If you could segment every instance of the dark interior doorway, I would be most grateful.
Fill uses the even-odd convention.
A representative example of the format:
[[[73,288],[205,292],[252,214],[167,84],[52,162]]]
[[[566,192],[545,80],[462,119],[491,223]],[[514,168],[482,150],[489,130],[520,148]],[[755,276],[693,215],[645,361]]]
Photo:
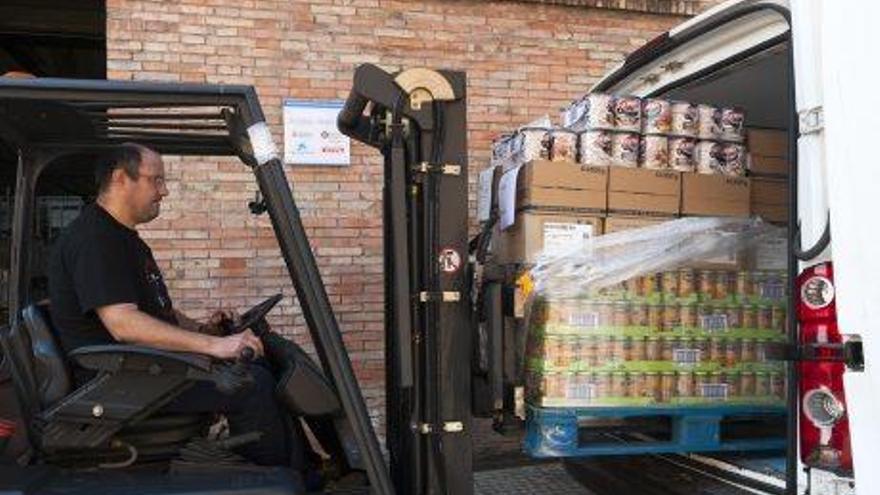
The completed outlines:
[[[104,0],[4,0],[0,5],[0,75],[12,70],[28,72],[38,77],[55,77],[101,79],[106,78],[106,8]]]
[[[24,73],[39,77],[52,77],[86,79],[106,79],[106,6],[104,0],[3,0],[0,4],[0,75],[11,73]],[[70,220],[72,211],[82,203],[82,198],[66,190],[69,180],[52,180],[53,173],[47,173],[45,181],[38,185],[36,236],[41,241],[31,255],[31,263],[41,267],[58,227]],[[17,166],[17,154],[0,127],[0,325],[7,320],[7,281],[9,266],[10,221],[15,191],[15,177]],[[3,356],[0,354],[0,417],[16,418],[16,406]],[[25,450],[25,440],[20,429],[10,446],[0,456],[0,464],[4,458],[13,459]],[[45,277],[40,273],[34,281],[38,289],[45,289]]]

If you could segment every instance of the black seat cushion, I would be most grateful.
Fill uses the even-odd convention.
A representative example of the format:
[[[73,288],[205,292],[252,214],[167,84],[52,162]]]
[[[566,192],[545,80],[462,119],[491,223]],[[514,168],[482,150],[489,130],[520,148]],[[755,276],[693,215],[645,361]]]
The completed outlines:
[[[41,303],[30,305],[23,310],[22,314],[23,322],[29,334],[33,356],[33,366],[40,404],[44,408],[53,404],[71,392],[71,381],[70,372],[66,358],[57,340],[57,333],[52,325],[48,304]]]

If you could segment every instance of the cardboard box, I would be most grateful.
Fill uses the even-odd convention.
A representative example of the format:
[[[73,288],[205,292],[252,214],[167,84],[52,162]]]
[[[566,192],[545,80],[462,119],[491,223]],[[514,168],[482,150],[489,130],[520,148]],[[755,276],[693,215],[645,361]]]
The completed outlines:
[[[789,194],[788,181],[776,179],[752,178],[751,200],[750,198],[752,215],[757,215],[766,221],[778,223],[787,223],[789,211]]]
[[[751,174],[764,175],[772,175],[785,176],[789,174],[790,169],[790,165],[787,158],[758,155],[751,152],[749,160],[749,170]]]
[[[514,226],[501,233],[498,257],[498,262],[502,264],[521,263],[533,263],[544,248],[562,250],[583,242],[587,239],[602,234],[603,230],[602,218],[580,214],[564,214],[535,210],[527,210],[517,214]]]
[[[747,135],[748,149],[752,154],[767,157],[788,158],[789,136],[788,132],[783,130],[761,129],[748,129]]]
[[[681,191],[681,180],[679,172],[617,167],[610,167],[609,173],[608,196],[608,213],[670,216],[679,214]]]
[[[533,161],[524,165],[517,179],[517,210],[528,208],[549,208],[590,210],[600,213],[606,210],[608,171],[608,167],[588,167],[572,162]]]
[[[677,219],[674,217],[658,217],[636,216],[610,216],[604,219],[604,234],[607,234],[652,226]]]
[[[751,199],[753,203],[768,204],[785,205],[789,204],[789,191],[787,179],[775,179],[757,178],[751,180]]]
[[[682,173],[682,215],[701,216],[750,216],[750,180],[746,178],[720,175],[711,175],[692,173]]]

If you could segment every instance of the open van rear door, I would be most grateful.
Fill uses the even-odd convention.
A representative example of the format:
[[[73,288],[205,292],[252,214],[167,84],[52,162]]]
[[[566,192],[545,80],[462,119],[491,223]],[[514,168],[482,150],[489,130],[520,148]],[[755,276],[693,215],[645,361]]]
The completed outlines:
[[[818,29],[824,109],[819,115],[819,125],[824,124],[828,201],[830,210],[832,257],[835,275],[838,325],[845,334],[860,336],[863,343],[864,371],[848,371],[844,377],[857,493],[863,495],[880,494],[880,472],[877,461],[877,450],[880,446],[880,315],[880,182],[880,165],[875,146],[880,138],[880,93],[876,87],[880,70],[875,63],[877,22],[880,17],[880,2],[859,2],[857,8],[849,3],[824,4],[821,14],[795,28],[795,37],[803,34],[797,28]]]

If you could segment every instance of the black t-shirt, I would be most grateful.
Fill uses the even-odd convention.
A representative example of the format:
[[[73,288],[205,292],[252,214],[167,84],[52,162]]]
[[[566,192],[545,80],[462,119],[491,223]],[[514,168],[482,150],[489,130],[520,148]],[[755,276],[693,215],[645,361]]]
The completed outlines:
[[[59,238],[51,255],[49,267],[49,285],[51,314],[63,347],[68,352],[82,346],[114,343],[115,340],[97,316],[95,308],[120,303],[135,303],[140,311],[172,324],[177,323],[165,283],[150,249],[137,233],[117,221],[99,205],[92,204],[85,207],[78,218],[73,221]]]

